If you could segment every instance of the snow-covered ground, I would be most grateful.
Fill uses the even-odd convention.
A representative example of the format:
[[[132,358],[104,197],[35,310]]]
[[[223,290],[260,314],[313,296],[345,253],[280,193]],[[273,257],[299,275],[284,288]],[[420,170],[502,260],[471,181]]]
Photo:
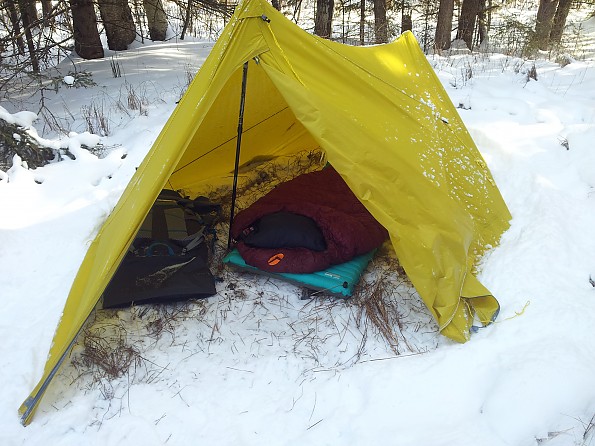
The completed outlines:
[[[0,118],[34,126],[56,148],[68,149],[77,157],[31,170],[17,163],[9,172],[0,172],[0,322],[1,354],[0,445],[176,445],[199,444],[238,445],[483,445],[595,445],[595,109],[595,63],[577,61],[563,67],[547,61],[526,61],[500,55],[429,57],[484,156],[513,215],[511,228],[482,262],[480,279],[498,298],[503,308],[496,324],[476,334],[463,346],[443,338],[405,277],[387,271],[389,264],[380,260],[367,280],[383,279],[394,286],[387,300],[400,322],[392,349],[356,304],[324,298],[302,301],[297,287],[217,268],[218,296],[186,305],[99,312],[47,393],[30,427],[21,427],[16,410],[38,380],[71,283],[93,234],[114,204],[211,47],[210,42],[172,42],[143,45],[100,61],[74,61],[78,71],[91,70],[96,86],[77,88],[69,77],[57,93],[46,93],[45,106],[70,134],[60,137],[25,110],[38,111],[37,98],[23,97],[21,103],[0,103]],[[131,365],[122,376],[110,379],[86,357],[92,347]],[[535,63],[537,81],[526,76]],[[67,75],[73,65],[64,63],[61,74]],[[94,146],[100,140],[93,154],[80,145]],[[123,75],[113,77],[115,62]],[[99,137],[85,132],[91,128]]]

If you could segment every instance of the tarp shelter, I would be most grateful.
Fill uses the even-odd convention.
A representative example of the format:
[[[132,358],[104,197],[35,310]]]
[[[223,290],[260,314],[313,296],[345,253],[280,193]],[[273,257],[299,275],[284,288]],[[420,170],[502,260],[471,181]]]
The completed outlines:
[[[367,208],[389,232],[397,256],[445,336],[461,342],[466,341],[475,315],[485,324],[494,319],[499,307],[498,302],[473,274],[472,266],[487,246],[496,246],[511,217],[486,165],[413,35],[407,32],[391,44],[366,47],[352,47],[310,35],[262,0],[247,0],[241,3],[191,85],[91,244],[71,288],[41,379],[19,410],[24,424],[28,423],[48,385],[119,264],[156,197],[164,186],[195,196],[207,184],[230,184],[234,165],[244,63],[248,64],[240,164],[259,156],[287,155],[304,150],[322,148],[328,159]]]

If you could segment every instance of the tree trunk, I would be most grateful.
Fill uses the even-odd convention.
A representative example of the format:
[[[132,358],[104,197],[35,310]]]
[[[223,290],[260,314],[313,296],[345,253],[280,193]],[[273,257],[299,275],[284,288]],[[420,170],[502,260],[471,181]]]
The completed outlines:
[[[554,17],[555,16],[558,3],[558,0],[540,0],[540,2],[537,14],[535,30],[534,42],[537,47],[542,50],[547,50],[549,46],[550,34],[552,30]]]
[[[185,16],[181,33],[180,38],[182,40],[184,40],[188,27],[189,27],[192,16],[191,14],[192,10],[192,0],[188,0],[187,3],[185,12]]]
[[[412,31],[412,17],[411,10],[409,9],[405,9],[405,7],[402,11],[401,24],[401,32],[410,31]]]
[[[314,33],[319,36],[329,39],[332,37],[332,23],[334,8],[334,0],[316,0],[316,12],[314,28]]]
[[[435,48],[438,52],[449,49],[451,44],[452,25],[454,6],[454,0],[440,0],[435,36]]]
[[[458,23],[458,30],[456,36],[456,38],[464,41],[469,49],[473,49],[473,38],[477,17],[481,10],[481,0],[464,0],[462,4],[461,10]]]
[[[19,3],[22,14],[27,14],[29,22],[33,24],[37,22],[38,18],[36,6],[36,2],[33,0],[19,0]]]
[[[26,0],[19,0],[19,9],[21,13],[21,20],[25,34],[25,39],[29,53],[32,71],[38,73],[40,70],[39,62],[37,53],[33,38],[32,30],[34,22],[37,20],[37,15],[33,16],[31,14],[32,8],[31,6],[33,2]]]
[[[75,52],[81,57],[85,59],[96,59],[105,57],[97,28],[97,22],[94,8],[92,0],[69,0],[71,6],[75,45]]]
[[[44,19],[49,17],[48,16],[50,15],[52,8],[52,0],[42,0],[42,12]]]
[[[142,0],[147,18],[150,38],[154,41],[165,41],[168,24],[167,17],[161,0]]]
[[[360,45],[364,46],[365,42],[365,28],[366,6],[365,0],[360,0],[360,18],[359,29]]]
[[[280,0],[271,0],[271,3],[273,7],[279,11],[281,10]]]
[[[567,17],[570,11],[572,4],[572,0],[559,0],[559,2],[554,18],[549,40],[552,45],[560,45]]]
[[[16,44],[17,52],[22,55],[25,53],[25,44],[21,34],[21,27],[19,18],[19,14],[14,0],[6,0],[6,5],[8,9],[10,19],[13,29],[13,36],[16,36],[16,42],[13,40]]]
[[[43,27],[47,27],[51,25],[55,22],[55,18],[53,14],[52,15],[53,9],[52,0],[43,0],[41,1],[42,5],[42,11]]]
[[[478,13],[478,28],[479,40],[480,46],[483,42],[488,40],[488,29],[487,24],[488,20],[486,16],[486,4],[485,0],[480,0],[480,9]]]
[[[374,25],[375,37],[375,43],[379,44],[388,42],[388,26],[386,14],[386,0],[373,0],[374,4],[374,11],[375,21]]]
[[[136,36],[135,26],[131,10],[126,0],[99,0],[98,3],[107,38],[108,45],[109,49],[117,51],[126,50],[129,44],[133,42]]]

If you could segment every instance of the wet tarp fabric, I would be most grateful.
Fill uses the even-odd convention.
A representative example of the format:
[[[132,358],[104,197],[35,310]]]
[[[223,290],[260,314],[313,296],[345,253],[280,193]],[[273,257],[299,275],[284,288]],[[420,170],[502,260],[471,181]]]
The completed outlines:
[[[351,47],[310,35],[277,12],[264,0],[247,0],[241,3],[110,215],[96,233],[71,287],[45,366],[38,383],[20,409],[22,421],[28,423],[57,368],[118,267],[150,207],[163,187],[184,191],[192,196],[203,191],[205,185],[231,184],[235,157],[243,64],[249,62],[240,160],[242,164],[260,155],[284,155],[319,148],[374,217],[388,230],[396,255],[445,336],[460,342],[468,340],[475,315],[485,325],[498,313],[498,302],[473,274],[474,264],[489,246],[496,246],[511,217],[487,166],[413,35],[409,31],[390,44],[367,47]]]

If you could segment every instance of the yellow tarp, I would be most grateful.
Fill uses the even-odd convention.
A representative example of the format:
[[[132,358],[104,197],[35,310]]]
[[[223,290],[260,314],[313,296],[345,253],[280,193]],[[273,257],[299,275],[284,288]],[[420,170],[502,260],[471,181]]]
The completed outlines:
[[[387,228],[399,260],[445,335],[460,342],[467,341],[474,313],[486,324],[498,313],[498,302],[472,274],[472,266],[487,246],[496,246],[511,217],[486,165],[446,93],[411,33],[406,33],[393,43],[370,47],[351,47],[315,37],[298,28],[263,0],[246,0],[237,7],[236,12],[120,199],[91,244],[70,291],[41,380],[20,409],[23,423],[28,423],[54,373],[114,273],[149,208],[164,185],[196,194],[204,185],[231,182],[235,153],[243,64],[249,60],[246,101],[240,164],[260,155],[281,155],[321,147],[332,165],[381,224]]]

